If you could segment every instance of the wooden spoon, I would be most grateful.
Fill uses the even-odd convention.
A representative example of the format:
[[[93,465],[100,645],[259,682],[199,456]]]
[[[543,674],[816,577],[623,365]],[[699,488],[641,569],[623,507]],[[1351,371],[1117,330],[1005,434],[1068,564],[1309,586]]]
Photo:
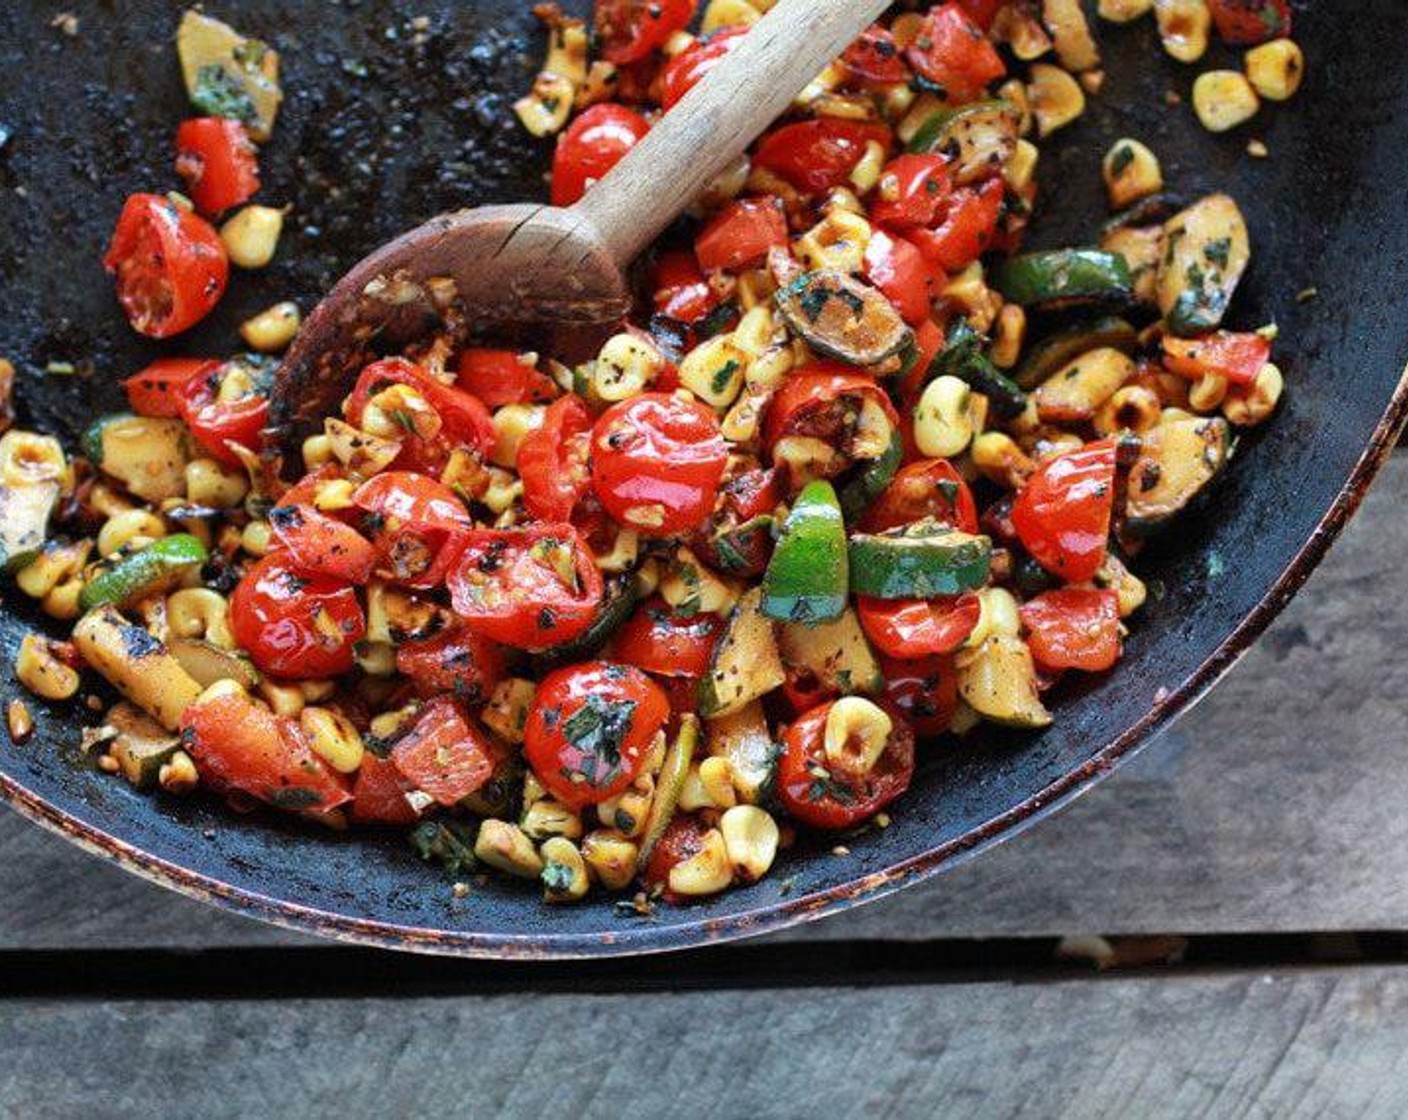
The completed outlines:
[[[383,350],[431,333],[451,313],[478,330],[561,334],[620,321],[633,304],[626,271],[633,260],[786,108],[793,98],[888,6],[888,0],[780,0],[731,53],[655,125],[615,168],[570,209],[534,204],[487,206],[442,215],[377,249],[352,268],[312,312],[283,361],[273,387],[267,446],[297,462],[297,440],[335,411],[375,342]]]

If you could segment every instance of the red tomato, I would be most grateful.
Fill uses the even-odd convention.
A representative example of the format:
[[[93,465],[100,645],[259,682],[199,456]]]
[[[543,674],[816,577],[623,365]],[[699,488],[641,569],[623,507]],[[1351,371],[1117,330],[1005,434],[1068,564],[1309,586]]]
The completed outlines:
[[[483,348],[470,348],[460,353],[456,385],[473,396],[488,408],[495,409],[510,404],[551,400],[556,394],[552,381],[524,359],[523,355],[513,351]]]
[[[748,28],[743,26],[723,27],[696,41],[666,64],[661,75],[661,104],[666,111],[673,106],[711,70],[739,45]]]
[[[999,55],[982,30],[959,3],[947,3],[930,9],[914,42],[906,52],[906,58],[920,79],[937,88],[950,102],[959,103],[975,100],[982,95],[987,85],[1005,74],[1005,67]]]
[[[865,633],[881,653],[896,660],[915,660],[932,656],[950,654],[958,649],[974,630],[980,618],[981,605],[977,595],[966,594],[956,597],[937,597],[926,600],[883,600],[857,596],[857,613]]]
[[[666,734],[677,733],[676,718],[680,714],[697,712],[699,687],[701,678],[693,676],[656,676],[655,681],[666,695],[673,715]]]
[[[411,472],[384,471],[359,487],[352,495],[353,503],[368,514],[364,528],[378,554],[378,572],[385,578],[412,588],[427,589],[440,586],[474,524],[456,494],[438,481]]]
[[[957,707],[957,677],[952,657],[930,657],[917,660],[904,661],[885,658],[881,659],[887,699],[906,717],[918,737],[936,738],[950,730]]]
[[[909,417],[929,379],[929,371],[934,359],[943,348],[946,341],[945,330],[927,316],[915,329],[916,354],[913,363],[900,380],[897,395],[906,406],[905,413]]]
[[[781,200],[772,195],[734,201],[717,214],[703,229],[696,240],[695,253],[700,267],[706,270],[720,269],[736,272],[762,263],[771,248],[788,245],[788,227]]]
[[[242,122],[230,118],[206,117],[183,121],[176,134],[176,171],[186,183],[186,192],[200,212],[213,217],[244,202],[258,191],[260,183],[256,149]]]
[[[327,812],[351,799],[342,781],[314,754],[297,722],[278,716],[240,692],[209,697],[203,696],[186,707],[181,717],[182,744],[194,760],[202,781],[219,792],[236,790],[283,809]]]
[[[793,712],[798,716],[820,705],[830,702],[840,697],[839,689],[823,684],[813,671],[786,667],[782,689],[783,695]]]
[[[956,273],[967,267],[992,245],[1001,211],[1005,187],[1001,179],[993,179],[976,188],[961,188],[953,191],[946,216],[936,229],[913,229],[907,234],[926,259],[950,273]]]
[[[283,505],[314,504],[320,489],[326,482],[345,477],[340,464],[328,463],[305,475],[296,483],[283,492],[279,500]],[[347,512],[339,512],[338,517],[347,517]]]
[[[1003,6],[1006,0],[956,0],[977,26],[986,31],[992,27],[998,10]]]
[[[465,446],[487,457],[497,440],[490,412],[477,397],[460,389],[443,384],[406,359],[397,357],[379,360],[364,367],[343,409],[352,426],[360,426],[367,406],[376,395],[398,383],[416,391],[428,404],[435,416],[420,414],[408,418],[405,434],[397,434],[403,446],[394,463],[397,467],[438,476],[453,450]]]
[[[1044,462],[1032,475],[1013,501],[1011,516],[1018,538],[1030,554],[1048,571],[1072,584],[1090,580],[1104,561],[1113,505],[1116,452],[1114,440],[1102,440]]]
[[[640,61],[661,45],[675,32],[684,29],[693,17],[698,0],[598,0],[595,7],[594,34],[607,61],[620,65]]]
[[[724,626],[724,621],[718,614],[704,613],[686,616],[675,613],[665,601],[657,597],[644,602],[614,638],[614,648],[618,660],[649,672],[668,677],[702,677],[708,669],[715,644]]]
[[[969,487],[947,459],[924,459],[902,467],[862,520],[864,532],[875,533],[911,524],[925,518],[934,518],[965,533],[974,534],[980,529],[976,505]]]
[[[948,161],[943,155],[923,154],[905,154],[896,158],[885,167],[877,184],[869,209],[871,221],[881,225],[900,228],[933,226],[947,212],[952,186],[948,170]]]
[[[363,536],[350,526],[319,511],[310,505],[282,504],[269,511],[269,522],[272,536],[286,553],[290,565],[302,574],[327,577],[359,585],[364,584],[370,579],[376,560],[376,550]]]
[[[754,165],[776,173],[801,192],[822,193],[845,182],[858,161],[864,156],[868,142],[879,142],[888,154],[893,136],[885,125],[828,118],[820,118],[783,126],[767,134],[759,143],[754,155]]]
[[[559,139],[555,151],[551,179],[551,202],[558,207],[570,206],[581,198],[592,184],[605,176],[649,130],[649,123],[637,113],[619,104],[601,103],[589,108],[577,117]]]
[[[1196,338],[1184,339],[1165,334],[1162,342],[1164,368],[1194,381],[1206,374],[1222,376],[1234,385],[1245,386],[1251,385],[1260,371],[1270,359],[1271,341],[1255,333],[1237,333],[1221,330]]]
[[[852,82],[865,87],[907,84],[909,80],[909,72],[892,35],[888,30],[877,24],[867,29],[841,56],[841,64]]]
[[[670,250],[660,254],[655,263],[653,301],[656,312],[667,317],[686,323],[695,323],[704,318],[719,305],[719,297],[707,281],[692,252],[685,250]]]
[[[301,575],[284,553],[274,552],[260,560],[246,572],[233,594],[229,605],[232,633],[240,647],[247,651],[258,668],[269,675],[294,680],[326,678],[349,671],[354,663],[353,646],[365,636],[365,617],[352,586],[325,577]]]
[[[845,829],[862,823],[900,796],[910,784],[914,768],[914,733],[900,713],[890,711],[894,726],[883,753],[868,773],[860,773],[831,761],[824,748],[825,723],[833,705],[829,703],[806,712],[789,727],[784,736],[778,776],[778,796],[789,813],[803,823],[822,829]]]
[[[440,695],[421,709],[411,730],[395,742],[390,757],[397,770],[415,787],[445,806],[452,806],[484,785],[494,771],[492,749],[485,734],[469,723],[451,698]]]
[[[381,759],[367,751],[356,775],[352,795],[351,817],[356,823],[408,826],[417,822],[421,815],[405,797],[413,788],[389,758]]]
[[[1069,669],[1097,672],[1111,668],[1118,659],[1121,651],[1118,594],[1114,589],[1066,588],[1044,592],[1021,606],[1020,611],[1022,623],[1029,633],[1028,645],[1039,667],[1052,672]]]
[[[186,384],[198,375],[211,373],[219,364],[216,360],[195,358],[160,358],[122,383],[131,407],[138,415],[157,418],[178,418],[181,414],[181,391]]]
[[[502,675],[502,658],[496,645],[465,627],[456,626],[426,641],[404,642],[396,646],[396,669],[410,680],[419,696],[429,698],[443,694],[452,694],[464,704],[475,706],[486,702]]]
[[[669,702],[661,690],[641,669],[594,660],[553,671],[539,684],[525,730],[524,756],[537,777],[556,799],[573,808],[604,802],[625,790],[639,774],[656,736],[670,716]]]
[[[591,482],[588,463],[592,420],[586,405],[579,397],[570,394],[559,399],[547,408],[542,423],[525,436],[519,447],[517,465],[523,484],[523,504],[530,516],[539,521],[567,521]]]
[[[676,813],[652,850],[641,878],[647,889],[665,888],[663,898],[673,902],[676,898],[668,889],[669,874],[674,867],[692,858],[702,850],[707,829],[694,814]]]
[[[269,406],[268,393],[272,376],[272,366],[253,366],[250,359],[237,358],[223,363],[213,363],[197,376],[187,380],[179,392],[179,410],[188,427],[205,452],[227,467],[241,468],[241,460],[229,447],[234,444],[256,453],[262,450],[262,432],[267,422]]]
[[[919,326],[929,321],[932,302],[933,275],[918,249],[910,242],[877,228],[873,231],[864,255],[865,272],[867,277],[898,310],[908,324]]]
[[[224,293],[228,275],[228,257],[216,230],[204,219],[157,194],[134,194],[127,200],[102,263],[116,278],[117,294],[132,327],[141,334],[159,339],[180,333],[206,317]]]
[[[518,648],[536,650],[570,641],[585,631],[595,618],[604,587],[590,549],[573,525],[558,523],[511,530],[477,530],[466,535],[465,545],[447,579],[454,609],[470,628],[485,638]]]
[[[765,444],[771,448],[782,438],[794,435],[809,436],[825,440],[840,438],[849,425],[851,416],[864,398],[877,403],[887,415],[893,429],[899,427],[899,418],[888,395],[874,378],[842,364],[833,362],[817,362],[802,367],[790,374],[768,404],[763,431]]]
[[[729,454],[714,412],[702,404],[661,393],[645,393],[612,406],[597,421],[592,434],[592,484],[604,508],[615,521],[646,536],[670,536],[697,526],[710,514]]]
[[[1261,43],[1271,39],[1289,37],[1291,33],[1292,15],[1288,0],[1209,0],[1208,5],[1220,37],[1229,45],[1249,45]]]

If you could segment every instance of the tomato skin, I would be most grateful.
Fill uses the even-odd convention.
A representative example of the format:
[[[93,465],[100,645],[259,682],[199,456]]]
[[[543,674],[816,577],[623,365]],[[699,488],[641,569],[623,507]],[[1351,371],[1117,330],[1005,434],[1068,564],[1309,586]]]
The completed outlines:
[[[719,212],[702,230],[695,242],[695,254],[700,267],[706,270],[738,271],[762,263],[771,248],[788,245],[788,227],[781,200],[770,195],[736,200]]]
[[[555,670],[540,682],[525,730],[524,756],[537,777],[554,797],[571,808],[600,803],[624,791],[641,772],[653,740],[669,719],[670,707],[666,694],[639,668],[593,660]],[[569,736],[576,728],[582,730],[575,744]]]
[[[548,523],[524,529],[502,530],[476,530],[465,535],[464,545],[447,578],[453,608],[470,629],[490,640],[521,649],[538,650],[569,641],[584,632],[596,616],[603,592],[603,582],[591,551],[579,532],[569,523]],[[566,549],[576,587],[568,587],[550,561],[555,557],[537,558],[535,551],[551,547]]]
[[[431,438],[407,432],[402,438],[402,448],[393,465],[399,468],[439,476],[454,447],[466,446],[485,456],[491,452],[496,440],[492,417],[483,403],[471,393],[441,383],[418,366],[402,357],[375,360],[363,369],[343,409],[350,424],[360,426],[367,406],[378,393],[395,384],[405,385],[420,394],[439,418],[440,430]]]
[[[906,416],[912,417],[913,409],[929,379],[929,371],[934,359],[943,348],[946,341],[945,330],[927,316],[915,328],[916,355],[913,364],[900,380],[896,394],[903,403]]]
[[[1164,368],[1191,380],[1196,380],[1206,374],[1222,376],[1232,385],[1244,387],[1251,385],[1271,356],[1271,341],[1256,333],[1219,330],[1196,338],[1185,339],[1167,335],[1162,340]]]
[[[967,594],[956,597],[937,597],[925,600],[881,600],[858,596],[856,601],[858,617],[867,636],[881,653],[896,660],[915,660],[954,653],[975,629],[981,614],[981,603],[976,595]]]
[[[257,668],[270,675],[292,680],[315,679],[333,676],[349,671],[354,663],[353,646],[365,636],[365,616],[351,586],[325,577],[308,577],[297,572],[284,553],[274,552],[261,559],[246,572],[230,599],[230,623],[236,642],[249,653]]]
[[[693,17],[698,0],[598,0],[595,9],[594,32],[606,60],[619,65],[640,61],[665,42],[674,32],[685,28]]]
[[[494,766],[492,750],[486,736],[467,721],[454,700],[442,695],[430,701],[421,709],[411,730],[397,740],[391,750],[391,761],[406,780],[443,806],[452,806],[484,785],[493,773]]]
[[[389,758],[383,759],[367,752],[357,772],[352,793],[351,818],[356,823],[401,826],[415,824],[420,818],[420,814],[405,797],[413,788]]]
[[[981,96],[988,84],[1004,75],[1007,70],[996,50],[962,5],[952,2],[931,8],[914,43],[906,52],[906,58],[918,77],[938,87],[954,103],[972,101]]]
[[[910,76],[908,69],[890,31],[875,23],[845,50],[841,58],[841,64],[852,82],[863,87],[886,86],[908,83]]]
[[[729,454],[714,412],[704,405],[662,393],[645,393],[612,406],[597,421],[592,432],[591,473],[593,487],[607,513],[617,522],[646,536],[670,536],[698,526],[711,512]]]
[[[739,45],[748,28],[744,26],[731,26],[722,28],[696,41],[666,64],[661,74],[661,105],[668,111],[711,70]]]
[[[551,202],[558,207],[569,206],[582,198],[591,183],[604,177],[650,129],[647,121],[632,110],[614,103],[600,103],[589,108],[575,119],[559,139],[555,150],[551,180]]]
[[[485,348],[470,348],[461,352],[457,368],[457,386],[474,397],[487,408],[494,409],[510,404],[551,400],[556,394],[551,379],[520,359],[522,355],[514,351]]]
[[[882,657],[881,662],[885,682],[885,697],[904,715],[919,737],[934,739],[950,730],[958,706],[957,676],[952,656],[936,656],[906,661]]]
[[[133,376],[123,381],[123,387],[132,410],[139,415],[155,418],[176,418],[181,416],[181,389],[195,377],[213,372],[220,364],[211,359],[171,357],[158,359]]]
[[[642,604],[616,635],[613,646],[616,658],[622,662],[660,676],[698,678],[707,671],[716,642],[724,627],[724,621],[718,614],[706,613],[686,616],[675,613],[663,599],[655,597]]]
[[[1277,38],[1290,37],[1292,28],[1292,13],[1287,0],[1209,0],[1208,4],[1220,38],[1229,45],[1253,45]]]
[[[887,393],[872,377],[840,363],[818,362],[801,367],[790,374],[768,404],[763,427],[764,444],[770,448],[788,435],[812,435],[822,438],[836,434],[824,431],[836,406],[847,397],[864,397],[877,403],[886,414],[893,428],[899,428],[899,417]]]
[[[993,245],[1005,189],[1001,179],[993,179],[976,188],[959,188],[952,193],[946,216],[935,229],[911,229],[907,235],[927,260],[950,273],[956,273],[967,267]]]
[[[925,154],[904,154],[891,161],[883,170],[869,206],[870,219],[874,222],[891,228],[930,227],[946,213],[952,188],[947,160],[943,155]]]
[[[196,213],[180,208],[164,196],[138,193],[128,197],[103,260],[104,267],[116,276],[117,296],[134,331],[159,340],[185,331],[205,317],[220,300],[228,279],[228,256],[215,228]]]
[[[231,118],[206,117],[186,120],[178,128],[176,135],[176,171],[186,183],[186,193],[201,213],[213,217],[246,201],[258,191],[260,183],[256,149],[243,123]]]
[[[977,534],[979,526],[976,503],[968,486],[951,462],[945,459],[925,459],[903,466],[861,521],[865,532],[876,533],[911,524],[929,516],[965,533]]]
[[[1116,450],[1114,440],[1102,440],[1044,462],[1016,495],[1010,516],[1021,545],[1049,572],[1070,583],[1085,582],[1093,577],[1105,559],[1113,503]]]
[[[914,733],[902,715],[890,709],[894,727],[884,751],[868,775],[846,773],[829,762],[824,749],[824,728],[833,703],[829,703],[811,709],[790,725],[784,735],[778,778],[778,796],[785,808],[796,819],[815,828],[830,830],[848,828],[863,822],[900,796],[909,786],[914,771]],[[829,777],[822,782],[812,771],[816,766],[829,771]]]
[[[352,527],[325,514],[310,505],[282,504],[270,510],[268,518],[272,536],[287,555],[290,565],[303,574],[326,577],[359,585],[365,584],[370,578],[376,562],[376,552],[372,544]]]
[[[567,521],[591,483],[588,461],[592,418],[584,402],[576,395],[566,395],[548,406],[541,424],[524,437],[517,456],[517,467],[523,483],[523,504],[530,516],[539,521]]]
[[[178,393],[180,414],[195,438],[208,455],[227,467],[238,469],[242,466],[241,459],[227,445],[233,443],[255,454],[262,450],[262,432],[267,422],[269,407],[267,393],[258,389],[242,399],[226,402],[218,399],[224,379],[238,365],[237,361],[213,364],[186,381]]]
[[[641,876],[642,883],[649,889],[665,888],[664,897],[666,901],[675,901],[676,897],[668,889],[669,874],[673,868],[698,854],[703,848],[707,828],[694,814],[676,813],[657,842]]]
[[[240,791],[277,807],[293,810],[330,811],[352,798],[343,782],[313,753],[297,721],[276,715],[240,692],[209,698],[203,697],[187,707],[181,717],[182,744],[194,760],[202,781],[219,792]]]
[[[1118,594],[1114,589],[1062,588],[1044,592],[1023,604],[1019,610],[1023,625],[1029,632],[1028,645],[1039,667],[1051,672],[1067,669],[1098,672],[1112,668],[1121,652]]]
[[[377,571],[385,578],[418,590],[438,587],[457,557],[474,523],[454,492],[439,482],[413,472],[383,471],[358,488],[351,496],[355,506],[370,515],[367,533],[378,555]]]
[[[985,32],[991,29],[998,11],[1003,5],[1006,0],[956,0],[967,14],[974,24]]]
[[[719,305],[719,297],[707,281],[692,252],[685,250],[670,250],[660,254],[655,261],[653,301],[656,312],[669,318],[691,324],[703,319]]]
[[[920,326],[929,320],[932,303],[933,275],[917,248],[909,241],[878,228],[873,231],[864,255],[865,272],[867,277],[897,309],[906,322],[913,326]]]
[[[455,626],[429,640],[397,644],[396,669],[411,681],[418,696],[429,698],[448,693],[470,707],[485,703],[503,675],[503,659],[497,646],[466,627]]]
[[[864,156],[868,142],[879,142],[888,154],[893,140],[890,130],[884,125],[825,118],[786,125],[767,134],[758,144],[753,159],[754,165],[775,172],[799,191],[821,193],[845,182],[858,161]]]

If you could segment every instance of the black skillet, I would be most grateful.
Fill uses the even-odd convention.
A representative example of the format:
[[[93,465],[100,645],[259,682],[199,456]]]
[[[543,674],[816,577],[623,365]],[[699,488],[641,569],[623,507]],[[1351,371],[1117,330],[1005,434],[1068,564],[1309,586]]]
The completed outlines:
[[[1189,196],[1226,187],[1242,202],[1253,232],[1254,264],[1233,310],[1238,325],[1278,321],[1289,394],[1275,422],[1245,438],[1213,504],[1139,563],[1156,592],[1137,623],[1118,671],[1058,696],[1056,726],[1037,738],[984,732],[964,745],[932,748],[888,829],[850,840],[846,858],[819,842],[790,852],[764,883],[698,905],[659,909],[650,920],[621,915],[609,900],[552,908],[517,886],[493,882],[456,901],[440,871],[419,861],[399,836],[334,836],[261,816],[235,817],[213,799],[149,798],[82,762],[75,751],[82,706],[38,710],[38,734],[21,748],[0,737],[0,790],[21,812],[146,877],[257,917],[335,936],[402,948],[472,955],[533,957],[621,954],[683,947],[755,933],[845,908],[928,876],[1012,834],[1099,779],[1193,701],[1229,667],[1306,578],[1361,497],[1404,421],[1403,369],[1408,340],[1408,9],[1398,0],[1298,6],[1296,35],[1309,57],[1309,78],[1292,104],[1268,107],[1253,126],[1219,138],[1202,132],[1187,105],[1167,106],[1170,90],[1186,98],[1195,72],[1161,55],[1149,20],[1130,28],[1100,27],[1109,78],[1085,118],[1043,149],[1041,214],[1033,245],[1085,243],[1104,214],[1096,162],[1113,138],[1127,134],[1147,140],[1161,156],[1170,187]],[[542,44],[525,0],[318,3],[218,0],[208,10],[280,47],[288,99],[263,161],[266,199],[293,203],[291,230],[267,273],[237,276],[218,315],[181,343],[192,353],[228,350],[235,322],[276,299],[295,297],[306,307],[363,252],[445,208],[541,197],[548,148],[523,136],[508,108],[528,82]],[[116,381],[159,353],[126,328],[97,260],[126,193],[177,186],[168,168],[173,127],[187,111],[170,42],[178,6],[154,0],[70,0],[78,35],[49,26],[57,5],[17,0],[0,8],[0,123],[12,133],[0,152],[0,351],[20,367],[17,392],[24,422],[71,437],[87,417],[119,403]],[[16,691],[9,667],[22,632],[44,622],[7,588],[0,623],[5,694]],[[1271,157],[1258,162],[1244,153],[1249,137],[1265,138]],[[80,363],[77,377],[42,372],[53,361]],[[1217,48],[1199,68],[1236,62]]]

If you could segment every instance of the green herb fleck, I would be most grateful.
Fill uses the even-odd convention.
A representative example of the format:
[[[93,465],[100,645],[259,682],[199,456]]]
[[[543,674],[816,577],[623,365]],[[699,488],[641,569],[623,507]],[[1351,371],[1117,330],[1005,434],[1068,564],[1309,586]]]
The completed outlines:
[[[250,124],[258,118],[254,103],[238,79],[219,64],[210,64],[200,68],[197,73],[195,86],[190,99],[194,107],[209,116],[231,118]]]
[[[473,852],[473,830],[471,825],[451,820],[439,821],[423,821],[409,835],[410,842],[424,860],[438,862],[447,873],[453,875],[473,869],[478,865]]]

